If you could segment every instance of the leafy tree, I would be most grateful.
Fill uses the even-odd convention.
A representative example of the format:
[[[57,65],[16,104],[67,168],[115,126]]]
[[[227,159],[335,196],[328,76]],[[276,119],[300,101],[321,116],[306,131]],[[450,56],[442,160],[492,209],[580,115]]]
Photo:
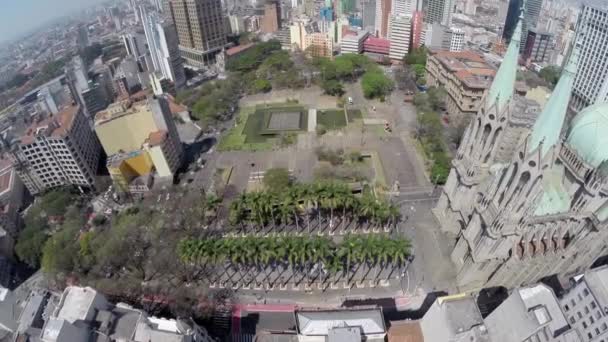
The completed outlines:
[[[265,171],[263,182],[266,188],[270,190],[279,192],[283,191],[288,188],[291,184],[291,179],[288,170],[284,168],[273,168]]]
[[[252,87],[255,93],[259,93],[263,92],[264,93],[268,92],[272,89],[272,85],[271,84],[268,80],[264,79],[258,79],[253,82],[253,83]]]
[[[362,82],[362,87],[364,95],[367,98],[383,97],[389,94],[392,90],[394,85],[392,81],[386,76],[382,72],[376,71],[368,71],[363,75]]]
[[[18,258],[33,268],[37,268],[39,265],[43,247],[48,237],[47,232],[48,227],[44,218],[28,219],[26,217],[26,227],[20,232],[15,248],[15,252]]]
[[[446,96],[447,96],[447,93],[445,89],[441,87],[430,87],[427,92],[428,96],[428,100],[430,105],[433,110],[437,110],[441,109],[444,105]]]
[[[421,64],[413,64],[411,66],[416,76],[416,78],[417,80],[424,77],[426,71],[425,69],[425,65]]]
[[[422,65],[426,65],[426,63],[428,55],[428,51],[426,47],[422,46],[423,47],[416,48],[411,50],[404,58],[404,63],[408,65],[413,65],[417,64]]]
[[[264,61],[268,57],[275,51],[280,51],[281,49],[280,42],[276,40],[271,40],[267,42],[258,43],[235,58],[229,60],[225,68],[230,71],[248,72],[257,69]]]
[[[547,66],[541,70],[539,74],[545,81],[553,86],[555,86],[556,85],[558,81],[562,71],[560,67],[556,66]]]
[[[342,85],[339,81],[335,80],[327,80],[322,82],[322,87],[325,93],[332,96],[341,96],[344,94],[344,90]]]

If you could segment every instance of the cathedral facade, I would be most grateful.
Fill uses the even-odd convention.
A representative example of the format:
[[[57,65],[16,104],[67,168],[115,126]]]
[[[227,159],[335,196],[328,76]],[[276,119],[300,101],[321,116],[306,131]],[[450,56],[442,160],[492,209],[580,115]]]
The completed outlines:
[[[575,46],[559,81],[546,105],[540,113],[527,111],[520,106],[514,91],[521,31],[521,19],[501,65],[480,109],[466,129],[448,178],[434,212],[443,230],[458,236],[450,256],[457,269],[457,284],[461,290],[475,290],[486,287],[501,286],[511,288],[533,283],[555,274],[565,277],[580,273],[590,266],[600,256],[606,254],[608,239],[608,103],[598,104],[582,110],[565,128],[566,113],[579,58],[579,47]]]

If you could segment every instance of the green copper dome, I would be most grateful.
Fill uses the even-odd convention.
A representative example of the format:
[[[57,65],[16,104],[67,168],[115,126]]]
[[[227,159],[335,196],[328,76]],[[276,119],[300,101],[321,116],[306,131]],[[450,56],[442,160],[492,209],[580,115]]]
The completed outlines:
[[[589,164],[594,167],[598,167],[603,161],[608,160],[608,103],[600,103],[586,108],[577,115],[573,121],[567,140],[568,144]]]

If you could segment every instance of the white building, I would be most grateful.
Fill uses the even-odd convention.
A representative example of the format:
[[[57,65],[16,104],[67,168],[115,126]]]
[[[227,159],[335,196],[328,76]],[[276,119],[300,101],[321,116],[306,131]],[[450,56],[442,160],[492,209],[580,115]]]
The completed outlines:
[[[604,266],[599,268],[587,271],[582,277],[575,277],[577,283],[560,300],[563,311],[566,313],[569,324],[580,332],[582,337],[580,341],[593,342],[608,341],[608,267]]]
[[[185,84],[186,80],[182,59],[179,50],[177,34],[175,28],[171,22],[161,20],[156,13],[152,13],[148,14],[142,5],[140,10],[146,38],[150,55],[154,70],[165,78],[173,82],[178,89]]]
[[[31,194],[36,194],[44,190],[58,186],[71,185],[90,187],[95,187],[95,179],[100,153],[100,145],[85,116],[79,106],[72,106],[61,110],[58,114],[33,123],[22,136],[15,162],[15,170]]]
[[[463,50],[464,48],[464,41],[465,35],[464,31],[458,28],[451,28],[450,31],[450,37],[451,35],[449,51],[455,52],[459,52]]]
[[[152,63],[150,56],[150,52],[147,45],[146,37],[144,32],[130,32],[122,35],[120,35],[128,55],[134,57],[138,63],[141,70],[148,71],[153,68]]]
[[[31,307],[36,320],[43,320],[43,325],[41,329],[28,326],[24,326],[23,332],[18,332],[17,340],[56,342],[120,341],[145,342],[209,342],[213,341],[204,328],[198,326],[190,321],[158,318],[148,316],[145,312],[121,303],[114,305],[108,302],[105,297],[90,287],[76,287],[70,286],[65,289],[54,311],[47,317],[39,313],[46,310],[44,303],[48,301],[38,295],[39,300],[35,303],[30,300],[27,304],[39,304]],[[19,323],[32,323],[21,319]]]
[[[484,320],[493,342],[522,342],[527,341],[566,342],[576,342],[581,341],[578,331],[569,326],[564,314],[553,291],[547,286],[543,284],[537,284],[533,286],[515,289],[506,300],[502,303]]]
[[[416,6],[417,0],[392,0],[392,3],[391,14],[396,15],[413,15],[413,13],[416,9]]]
[[[363,43],[369,35],[368,31],[361,30],[353,34],[348,34],[342,38],[341,47],[341,53],[363,53]]]
[[[411,29],[411,16],[396,15],[391,15],[389,22],[389,39],[390,43],[389,58],[393,60],[402,60],[409,50]]]
[[[581,58],[577,75],[576,76],[572,94],[571,106],[577,111],[596,103],[600,103],[608,101],[608,63],[606,63],[606,56],[608,53],[608,35],[606,35],[606,27],[608,24],[608,3],[600,6],[598,1],[597,5],[587,4],[583,6],[579,19],[577,34],[581,34],[584,36],[576,40],[582,43]]]
[[[385,341],[386,329],[381,309],[353,309],[351,310],[301,310],[295,311],[296,328],[299,342],[314,342],[337,341],[362,342],[360,341],[377,342]]]

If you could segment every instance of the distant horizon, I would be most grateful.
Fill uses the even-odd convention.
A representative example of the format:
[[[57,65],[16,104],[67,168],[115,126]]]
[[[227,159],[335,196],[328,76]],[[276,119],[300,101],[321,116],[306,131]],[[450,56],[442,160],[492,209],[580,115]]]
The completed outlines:
[[[50,24],[55,20],[79,10],[105,2],[107,0],[7,0],[7,3],[0,5],[0,44],[4,45],[12,43],[13,41],[38,29]]]

